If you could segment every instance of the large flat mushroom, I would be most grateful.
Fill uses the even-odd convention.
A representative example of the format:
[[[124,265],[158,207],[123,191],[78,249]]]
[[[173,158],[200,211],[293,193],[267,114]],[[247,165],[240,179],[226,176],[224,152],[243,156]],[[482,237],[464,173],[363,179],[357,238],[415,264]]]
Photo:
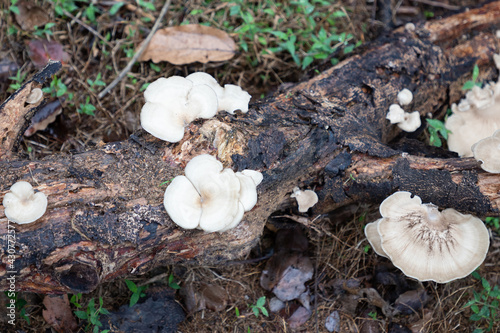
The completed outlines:
[[[453,209],[446,209],[440,212],[434,204],[422,204],[421,199],[417,196],[412,197],[410,192],[401,191],[394,193],[381,203],[380,210],[382,217],[376,224],[382,250],[375,251],[380,254],[385,253],[395,266],[402,270],[405,275],[421,281],[433,281],[444,283],[467,276],[479,266],[484,260],[489,247],[489,234],[483,222],[477,217],[462,214]],[[377,237],[373,237],[373,230],[368,229],[366,233],[370,242],[376,250],[378,246]]]

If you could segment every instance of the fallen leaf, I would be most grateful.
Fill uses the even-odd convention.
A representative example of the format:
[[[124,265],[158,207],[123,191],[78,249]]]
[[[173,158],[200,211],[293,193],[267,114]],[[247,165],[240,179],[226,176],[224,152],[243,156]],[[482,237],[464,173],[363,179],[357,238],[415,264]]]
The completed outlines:
[[[291,328],[295,329],[299,327],[305,323],[310,317],[311,316],[311,312],[305,308],[301,306],[288,318],[288,320],[287,321]]]
[[[15,19],[22,29],[26,31],[31,31],[35,30],[35,27],[41,27],[48,23],[49,18],[46,12],[40,7],[28,2],[22,1],[16,5],[20,13],[15,15]]]
[[[421,288],[422,289],[412,290],[408,291],[400,295],[394,304],[395,309],[399,310],[401,313],[406,314],[418,313],[421,308],[425,306],[425,305],[429,300],[428,296],[425,289]]]
[[[45,308],[42,313],[44,320],[57,332],[73,332],[77,330],[78,326],[76,321],[71,310],[70,305],[67,294],[62,295],[47,295],[44,297],[43,304]]]
[[[169,27],[158,30],[155,34],[144,52],[140,57],[140,61],[146,61],[151,60],[156,63],[162,61],[166,61],[176,65],[187,64],[197,62],[206,63],[210,61],[222,61],[230,59],[234,56],[236,49],[236,45],[232,38],[224,31],[211,27],[195,24],[190,24],[181,26]]]
[[[217,312],[221,311],[225,309],[227,305],[227,294],[225,290],[221,287],[217,285],[205,284],[201,290],[201,294],[205,301],[206,308]]]
[[[67,53],[63,51],[63,46],[56,41],[38,40],[31,40],[28,44],[28,52],[31,59],[33,63],[36,67],[41,68],[47,64],[49,60],[54,60],[59,61],[64,64],[69,61],[70,57]]]

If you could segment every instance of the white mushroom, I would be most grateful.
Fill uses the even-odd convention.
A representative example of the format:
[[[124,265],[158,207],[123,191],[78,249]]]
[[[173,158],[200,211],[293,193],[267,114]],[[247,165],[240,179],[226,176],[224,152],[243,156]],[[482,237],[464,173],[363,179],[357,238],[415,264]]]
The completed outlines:
[[[482,88],[474,86],[458,104],[453,104],[451,108],[453,114],[445,120],[445,128],[452,132],[448,134],[448,144],[449,150],[456,152],[462,157],[469,157],[473,156],[471,148],[473,144],[492,135],[498,129],[500,129],[500,83],[489,82]],[[500,68],[499,56],[495,54],[494,59],[497,68]]]
[[[421,126],[420,114],[417,110],[411,113],[406,112],[397,104],[392,104],[389,108],[388,115],[387,113],[386,119],[390,120],[391,124],[397,124],[398,127],[407,132],[413,132]]]
[[[42,99],[43,95],[43,91],[39,88],[34,88],[27,97],[26,99],[26,103],[30,104],[34,104],[38,102]]]
[[[386,254],[382,248],[381,243],[382,241],[380,236],[378,232],[378,223],[383,219],[379,219],[375,221],[370,223],[368,223],[365,227],[364,232],[367,239],[375,252],[379,255],[388,258],[387,254]]]
[[[235,110],[240,110],[244,113],[248,112],[248,105],[251,98],[251,95],[240,87],[236,85],[226,84],[223,89],[212,76],[203,72],[197,72],[189,75],[185,78],[191,81],[196,85],[202,84],[210,86],[214,90],[217,95],[218,103],[218,111],[225,111],[233,115]]]
[[[486,171],[492,173],[500,173],[500,130],[496,130],[491,137],[488,137],[477,142],[473,145],[471,149],[473,153],[475,159],[482,162],[481,168]]]
[[[298,211],[303,213],[308,211],[308,209],[312,207],[318,202],[318,198],[317,194],[313,191],[311,190],[307,190],[303,191],[298,187],[293,188],[293,192],[290,196],[291,198],[295,198],[297,200],[298,206]]]
[[[399,104],[403,106],[406,105],[410,104],[412,102],[413,96],[412,92],[408,89],[404,88],[398,93],[397,97]]]
[[[171,142],[177,142],[181,140],[184,135],[184,127],[197,118],[211,118],[216,114],[218,105],[216,94],[208,85],[195,85],[190,81],[184,78],[178,76],[174,76],[167,79],[161,78],[150,84],[144,93],[146,103],[142,108],[140,117],[141,121],[141,125],[147,132],[160,139]]]
[[[3,205],[5,208],[5,215],[9,220],[19,224],[25,224],[33,222],[40,218],[45,213],[47,206],[47,198],[45,194],[41,192],[35,193],[30,183],[24,181],[20,181],[11,186],[10,192],[6,193],[3,200]]]
[[[393,194],[383,201],[380,207],[381,218],[377,224],[377,230],[380,237],[380,246],[396,267],[400,268],[406,275],[421,281],[430,280],[443,283],[464,277],[473,271],[484,261],[489,245],[489,237],[488,232],[482,221],[476,217],[462,214],[453,209],[446,209],[440,212],[434,204],[423,204],[418,196],[411,197],[411,193],[402,191]],[[377,243],[369,238],[370,242],[375,249]]]
[[[186,165],[185,176],[177,176],[166,189],[164,197],[164,205],[171,219],[180,226],[187,229],[199,228],[208,232],[223,231],[233,228],[240,222],[245,211],[251,210],[257,202],[256,187],[262,179],[262,175],[258,171],[248,170],[235,173],[230,169],[223,169],[222,164],[211,155],[205,154],[194,158]]]

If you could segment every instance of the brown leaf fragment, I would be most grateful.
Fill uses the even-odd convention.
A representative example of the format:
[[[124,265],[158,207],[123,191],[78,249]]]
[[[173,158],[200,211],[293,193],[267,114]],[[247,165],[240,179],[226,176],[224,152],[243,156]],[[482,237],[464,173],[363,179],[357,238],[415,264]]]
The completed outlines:
[[[46,295],[43,301],[43,305],[47,308],[43,310],[43,317],[48,324],[57,332],[74,332],[79,328],[71,310],[67,294],[61,295]]]
[[[19,10],[19,14],[15,14],[15,19],[22,29],[26,31],[31,31],[35,30],[35,27],[41,27],[48,23],[49,18],[46,12],[40,7],[30,2],[22,1],[16,5]]]
[[[221,311],[225,309],[227,305],[227,294],[225,290],[221,287],[217,285],[209,284],[205,284],[201,289],[201,294],[205,301],[206,308],[217,312]]]
[[[305,308],[301,306],[290,316],[287,321],[290,326],[292,329],[296,329],[303,325],[310,318],[311,314],[311,312]]]
[[[63,64],[69,61],[70,57],[67,53],[63,51],[63,46],[56,41],[38,40],[31,40],[28,44],[28,51],[30,58],[35,66],[39,68],[43,67],[47,64],[49,60],[53,60],[62,62]]]
[[[418,313],[421,308],[425,306],[425,304],[429,301],[429,297],[427,294],[425,289],[422,288],[417,290],[411,290],[404,293],[399,296],[394,305],[395,309],[399,310],[401,313],[406,314]]]
[[[151,60],[156,63],[162,61],[166,61],[176,65],[187,64],[197,62],[206,63],[210,61],[222,61],[230,59],[234,56],[236,49],[236,45],[232,38],[224,31],[211,27],[195,24],[170,27],[158,30],[155,34],[144,52],[140,57],[140,61],[146,61]]]

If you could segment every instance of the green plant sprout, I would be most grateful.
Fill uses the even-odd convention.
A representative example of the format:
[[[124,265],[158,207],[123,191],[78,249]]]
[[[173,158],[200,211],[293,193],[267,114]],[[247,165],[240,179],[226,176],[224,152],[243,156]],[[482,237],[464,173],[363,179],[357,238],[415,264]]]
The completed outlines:
[[[473,291],[473,299],[466,303],[462,308],[470,307],[473,313],[469,319],[475,322],[483,321],[488,324],[487,329],[477,328],[472,332],[475,333],[489,332],[493,329],[493,325],[499,318],[500,290],[497,284],[492,288],[488,281],[485,278],[481,277],[477,271],[472,273],[473,277],[481,282],[482,290],[479,292]]]
[[[177,282],[176,283],[175,278],[173,274],[170,274],[168,278],[168,286],[173,289],[178,290],[181,288]]]
[[[486,225],[490,226],[492,229],[498,233],[500,232],[500,218],[498,217],[486,217],[485,220]]]
[[[147,289],[148,286],[137,286],[133,281],[126,279],[125,278],[125,282],[129,290],[133,293],[130,299],[129,307],[131,307],[135,305],[141,297],[145,297],[147,295],[143,292]]]
[[[445,127],[444,122],[436,119],[430,119],[428,118],[426,119],[428,126],[427,128],[429,132],[429,141],[430,145],[438,147],[442,147],[442,141],[440,137],[440,136],[445,140],[449,139],[448,138],[448,133],[452,132],[448,130]]]
[[[28,73],[22,74],[21,75],[21,70],[19,69],[16,74],[16,76],[9,77],[10,80],[15,81],[9,85],[9,90],[11,91],[15,91],[19,89],[21,87],[24,80],[27,74]]]
[[[479,74],[479,68],[477,64],[476,64],[473,69],[472,76],[472,80],[468,80],[467,83],[466,81],[462,87],[462,90],[467,90],[471,89],[475,86],[481,86],[479,85],[481,84],[476,82]]]
[[[109,311],[103,307],[103,301],[102,297],[99,297],[99,307],[96,308],[95,302],[94,298],[91,298],[87,306],[87,310],[77,310],[73,313],[80,319],[89,321],[85,329],[86,332],[89,332],[92,327],[92,333],[107,333],[110,331],[108,330],[99,331],[102,326],[100,319],[100,315],[110,315]],[[70,303],[79,309],[83,308],[80,302],[83,294],[79,293],[71,296]]]
[[[266,298],[265,296],[261,296],[257,301],[255,305],[249,305],[249,308],[251,309],[257,318],[259,315],[259,313],[261,313],[265,316],[269,316],[267,309],[265,307]]]
[[[106,83],[101,80],[101,73],[98,73],[95,80],[87,79],[87,84],[88,82],[91,91],[95,92],[95,88],[96,86],[101,87],[106,86]]]
[[[18,6],[15,5],[18,3],[18,0],[12,0],[10,1],[11,5],[9,7],[9,11],[10,11],[15,14],[17,15],[21,14],[20,13]]]
[[[83,114],[94,116],[95,116],[94,110],[95,112],[96,108],[93,104],[90,103],[90,98],[88,95],[84,104],[80,104],[79,108],[77,110],[78,113]]]

